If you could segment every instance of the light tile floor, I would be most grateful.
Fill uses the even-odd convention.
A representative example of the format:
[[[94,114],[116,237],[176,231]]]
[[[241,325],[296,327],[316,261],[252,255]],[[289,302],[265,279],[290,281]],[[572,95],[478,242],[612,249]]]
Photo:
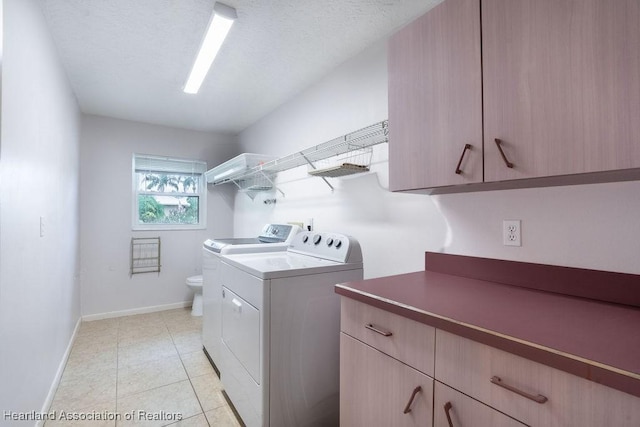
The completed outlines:
[[[73,346],[50,410],[56,414],[56,420],[47,421],[46,427],[63,426],[165,426],[198,427],[202,426],[235,427],[239,425],[222,395],[222,385],[202,350],[201,331],[202,317],[191,317],[189,308],[172,310],[82,323]],[[94,421],[87,421],[86,416],[117,419]]]

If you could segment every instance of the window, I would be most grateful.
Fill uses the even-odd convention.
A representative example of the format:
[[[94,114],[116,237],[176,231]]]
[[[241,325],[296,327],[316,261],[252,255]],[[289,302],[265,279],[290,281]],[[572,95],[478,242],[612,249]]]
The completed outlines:
[[[206,185],[204,179],[204,173],[206,169],[206,163],[199,161],[133,154],[133,229],[139,230],[154,229],[201,229],[206,227]]]

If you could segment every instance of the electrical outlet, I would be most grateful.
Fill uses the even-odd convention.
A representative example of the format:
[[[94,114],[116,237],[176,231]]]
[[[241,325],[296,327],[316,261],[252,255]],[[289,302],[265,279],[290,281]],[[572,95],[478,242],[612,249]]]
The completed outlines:
[[[521,220],[503,220],[503,244],[506,246],[521,246]]]

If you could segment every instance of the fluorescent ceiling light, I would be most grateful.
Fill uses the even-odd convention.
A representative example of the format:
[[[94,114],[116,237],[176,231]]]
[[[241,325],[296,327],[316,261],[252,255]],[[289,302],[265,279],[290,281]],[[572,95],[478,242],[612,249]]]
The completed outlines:
[[[236,10],[229,6],[216,2],[214,5],[214,10],[194,64],[184,88],[184,93],[196,94],[199,90],[217,54],[233,23],[237,17]]]

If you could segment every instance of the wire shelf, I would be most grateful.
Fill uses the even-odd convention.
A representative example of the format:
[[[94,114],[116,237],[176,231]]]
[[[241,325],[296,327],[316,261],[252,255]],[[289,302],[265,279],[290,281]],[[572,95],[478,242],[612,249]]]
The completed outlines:
[[[308,171],[309,175],[321,177],[329,177],[333,178],[351,175],[353,174],[367,172],[369,171],[369,166],[349,163],[341,163],[341,164],[333,166],[320,169],[310,170]]]
[[[325,159],[320,160],[309,164],[308,171],[309,175],[325,178],[336,178],[365,172],[369,172],[373,153],[373,148],[370,146],[362,148],[353,146],[353,149],[343,154],[338,155]],[[326,180],[324,181],[332,188],[334,188]]]
[[[263,154],[247,153],[243,153],[207,171],[205,175],[208,183],[216,185],[232,182],[253,168],[263,164],[276,158],[276,157]]]
[[[388,143],[388,121],[385,120],[323,143],[289,155],[284,157],[269,161],[254,167],[243,170],[226,176],[224,182],[212,182],[213,186],[232,181],[241,189],[247,190],[256,185],[256,181],[265,176],[271,184],[271,187],[265,185],[263,191],[271,190],[274,178],[277,173],[301,166],[310,164],[336,156],[368,148],[381,143]],[[321,172],[325,169],[317,169],[317,172],[309,171],[311,175],[336,177],[359,172],[368,171],[368,165],[364,168],[356,168],[346,165],[341,165],[341,167],[331,172]]]

